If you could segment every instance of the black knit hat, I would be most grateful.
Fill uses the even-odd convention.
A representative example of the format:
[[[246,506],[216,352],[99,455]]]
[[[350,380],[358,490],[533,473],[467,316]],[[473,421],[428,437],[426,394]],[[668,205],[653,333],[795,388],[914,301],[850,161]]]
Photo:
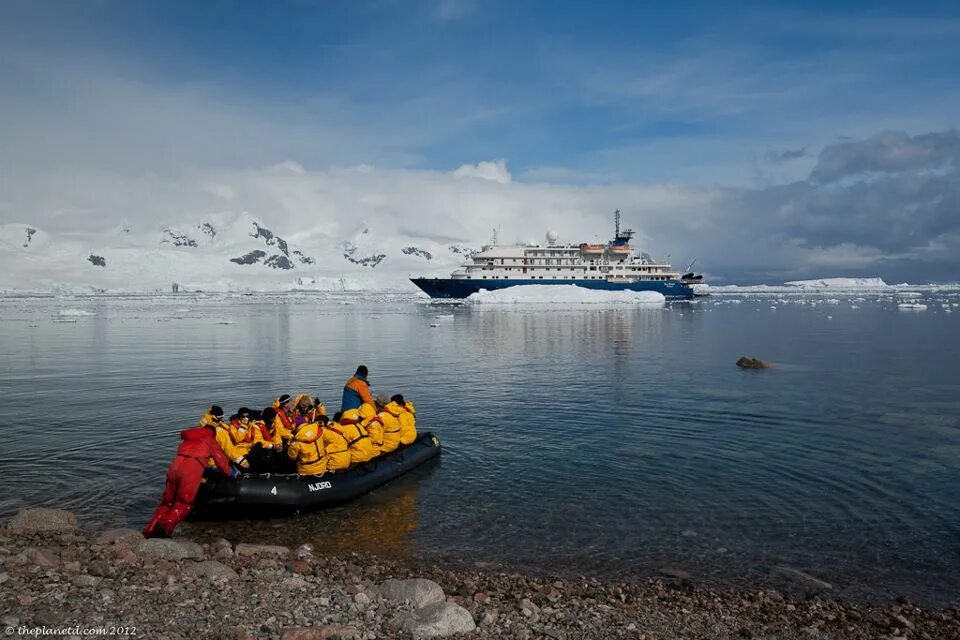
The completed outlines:
[[[284,394],[279,397],[278,402],[281,405],[285,404],[291,400],[291,396],[288,394]]]
[[[268,423],[273,421],[276,416],[276,410],[272,407],[267,407],[262,410],[261,415],[261,419]]]
[[[364,365],[359,365],[356,370],[355,375],[365,377],[369,376],[368,375],[368,368]]]
[[[210,409],[210,414],[216,417],[222,417],[224,414],[224,410],[220,406],[216,405],[212,405]]]
[[[402,394],[394,394],[390,399],[394,402],[401,405],[405,404],[405,402],[404,398]]]
[[[241,417],[245,416],[249,418],[251,413],[250,409],[246,407],[242,407],[237,410],[237,414],[240,418]]]

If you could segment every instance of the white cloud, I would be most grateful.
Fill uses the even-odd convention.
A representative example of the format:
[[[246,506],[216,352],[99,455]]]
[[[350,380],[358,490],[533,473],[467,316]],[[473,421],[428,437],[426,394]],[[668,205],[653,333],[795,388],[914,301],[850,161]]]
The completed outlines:
[[[475,165],[464,164],[454,171],[454,176],[461,177],[477,178],[506,184],[512,182],[512,177],[507,168],[505,159],[490,161],[482,161]]]

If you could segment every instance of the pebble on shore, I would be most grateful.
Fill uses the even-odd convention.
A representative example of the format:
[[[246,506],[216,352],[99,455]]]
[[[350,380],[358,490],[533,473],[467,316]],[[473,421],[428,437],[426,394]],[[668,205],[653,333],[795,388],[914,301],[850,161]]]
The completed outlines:
[[[923,609],[907,602],[875,606],[849,604],[817,595],[798,599],[772,590],[718,591],[690,585],[685,570],[665,568],[673,584],[650,579],[626,582],[579,579],[538,578],[486,569],[454,570],[436,566],[407,566],[382,557],[324,556],[305,544],[292,551],[285,547],[237,544],[224,540],[202,545],[185,539],[143,540],[138,532],[124,528],[84,536],[70,512],[28,509],[19,513],[0,534],[0,620],[8,627],[135,627],[139,637],[299,640],[346,638],[365,640],[456,636],[463,638],[643,639],[728,638],[800,639],[909,638],[936,640],[960,639],[960,607]],[[826,592],[829,585],[796,569],[781,566],[778,571]]]

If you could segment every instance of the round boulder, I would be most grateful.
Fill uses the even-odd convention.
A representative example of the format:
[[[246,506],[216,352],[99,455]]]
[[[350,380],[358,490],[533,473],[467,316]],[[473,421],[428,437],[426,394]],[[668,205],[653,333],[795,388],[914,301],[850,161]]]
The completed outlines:
[[[415,638],[426,638],[441,637],[455,634],[472,632],[476,629],[476,625],[471,614],[464,608],[451,602],[434,602],[402,616],[400,620],[400,627]]]
[[[378,593],[387,600],[398,602],[408,601],[416,607],[419,608],[432,603],[442,602],[446,599],[442,589],[435,581],[420,578],[400,580],[391,579],[383,582],[377,588]]]
[[[72,512],[64,510],[48,508],[30,508],[19,511],[10,521],[7,526],[7,533],[27,535],[41,533],[48,533],[53,534],[74,532],[78,526],[77,518]]]

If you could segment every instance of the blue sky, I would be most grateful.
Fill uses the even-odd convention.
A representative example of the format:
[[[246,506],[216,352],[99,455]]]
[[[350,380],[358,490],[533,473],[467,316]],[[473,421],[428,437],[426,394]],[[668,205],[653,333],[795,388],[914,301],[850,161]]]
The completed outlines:
[[[762,190],[809,180],[825,147],[894,130],[912,136],[955,129],[960,111],[960,10],[955,2],[652,2],[546,2],[458,0],[343,2],[298,1],[278,2],[25,2],[9,0],[0,7],[0,111],[6,123],[0,131],[0,170],[14,177],[41,168],[78,166],[129,175],[259,167],[292,160],[309,169],[366,164],[385,169],[444,171],[486,160],[505,159],[514,181],[566,185],[664,184]]]

